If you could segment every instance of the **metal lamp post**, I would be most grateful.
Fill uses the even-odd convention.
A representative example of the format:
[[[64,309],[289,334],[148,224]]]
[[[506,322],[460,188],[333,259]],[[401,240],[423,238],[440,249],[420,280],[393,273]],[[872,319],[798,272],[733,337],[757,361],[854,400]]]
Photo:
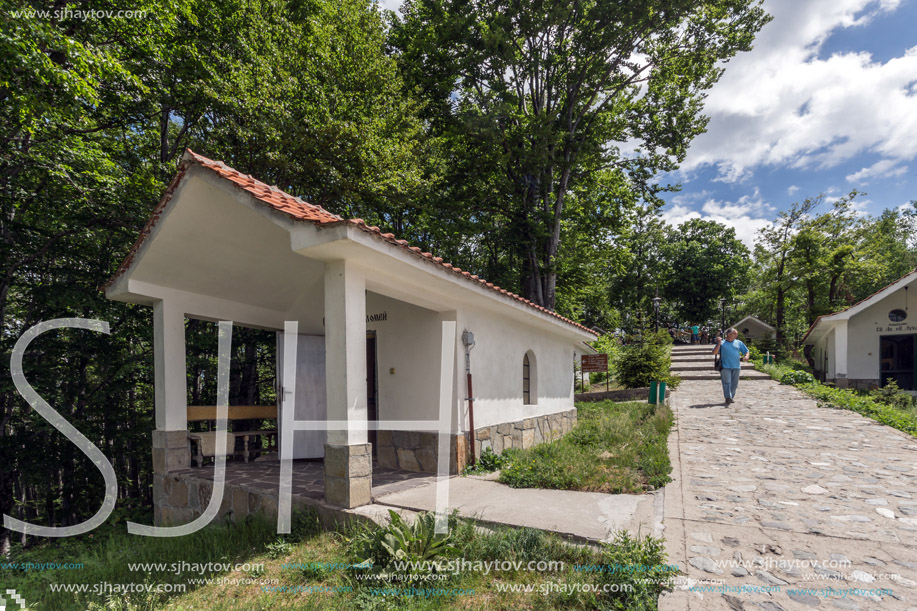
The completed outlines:
[[[655,330],[658,335],[659,329],[659,310],[661,302],[661,298],[657,296],[652,299],[652,301],[655,313]]]
[[[725,318],[727,299],[721,297],[720,302],[722,312],[721,325],[721,332],[725,340]]]

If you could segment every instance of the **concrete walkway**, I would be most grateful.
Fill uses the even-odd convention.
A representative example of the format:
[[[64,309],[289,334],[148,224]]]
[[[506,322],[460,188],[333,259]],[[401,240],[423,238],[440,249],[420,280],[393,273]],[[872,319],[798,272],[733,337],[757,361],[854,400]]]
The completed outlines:
[[[515,489],[483,477],[451,477],[449,481],[449,508],[458,510],[460,515],[487,523],[535,528],[556,533],[575,540],[593,542],[610,540],[613,531],[624,529],[633,533],[652,534],[653,527],[655,495],[616,495],[594,492],[539,489]],[[434,511],[436,484],[430,483],[383,495],[375,494],[374,503],[417,511]]]
[[[659,599],[661,611],[703,610],[884,609],[917,609],[917,439],[852,412],[818,407],[816,402],[794,389],[767,379],[741,380],[734,405],[725,408],[718,379],[683,381],[670,400],[677,423],[669,441],[674,481],[665,488],[664,531],[670,563],[678,565],[686,576],[678,590]],[[674,349],[676,353],[691,351],[686,347]]]

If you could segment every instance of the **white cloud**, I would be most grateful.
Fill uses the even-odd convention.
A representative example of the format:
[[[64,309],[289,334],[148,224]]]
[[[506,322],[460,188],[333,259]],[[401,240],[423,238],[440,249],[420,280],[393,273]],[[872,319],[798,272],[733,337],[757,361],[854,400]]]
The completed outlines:
[[[897,0],[816,0],[805,2],[794,0],[765,0],[764,6],[774,17],[755,40],[755,49],[731,60],[722,79],[711,91],[704,108],[711,119],[707,132],[696,139],[683,166],[687,171],[706,164],[718,167],[720,181],[731,182],[747,173],[749,169],[762,164],[824,169],[834,166],[866,151],[894,164],[917,157],[917,91],[912,87],[917,73],[917,46],[884,63],[875,61],[867,52],[835,54],[823,59],[817,56],[822,43],[837,29],[864,26],[879,12],[893,11],[898,5]]]
[[[863,168],[856,172],[846,176],[846,181],[861,184],[865,184],[874,178],[885,178],[901,176],[906,172],[908,167],[895,160],[884,159],[877,162],[871,166]]]
[[[391,10],[397,13],[399,9],[403,3],[403,0],[376,0],[377,4],[379,4],[381,9],[386,9]]]
[[[867,199],[856,199],[851,202],[850,207],[856,216],[863,218],[869,215],[869,207],[875,203],[871,200]]]
[[[678,225],[688,220],[696,218],[715,221],[735,229],[737,238],[745,244],[749,249],[753,248],[758,230],[773,224],[769,218],[775,211],[774,207],[762,200],[759,190],[756,188],[753,194],[743,196],[734,202],[723,202],[711,198],[706,200],[701,207],[701,211],[694,210],[684,203],[673,202],[673,206],[661,214],[662,219],[671,225]]]
[[[787,188],[787,194],[791,196],[798,192],[800,188],[796,185],[792,185]]]
[[[742,167],[730,162],[722,162],[718,164],[718,176],[712,180],[715,182],[732,183],[743,182],[753,174],[750,169]]]

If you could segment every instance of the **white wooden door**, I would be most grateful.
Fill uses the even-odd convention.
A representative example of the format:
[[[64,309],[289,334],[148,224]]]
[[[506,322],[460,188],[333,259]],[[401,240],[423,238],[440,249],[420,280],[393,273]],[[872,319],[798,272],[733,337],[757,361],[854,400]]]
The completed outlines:
[[[297,345],[297,361],[295,387],[295,396],[285,389],[294,385],[284,384],[283,377],[283,332],[277,332],[277,378],[280,382],[277,395],[278,399],[278,409],[279,443],[282,443],[285,424],[282,420],[282,401],[294,401],[293,412],[296,420],[315,420],[324,421],[326,417],[325,352],[325,336],[307,335],[299,335]],[[293,431],[293,444],[292,459],[314,458],[323,458],[326,432],[321,430]]]

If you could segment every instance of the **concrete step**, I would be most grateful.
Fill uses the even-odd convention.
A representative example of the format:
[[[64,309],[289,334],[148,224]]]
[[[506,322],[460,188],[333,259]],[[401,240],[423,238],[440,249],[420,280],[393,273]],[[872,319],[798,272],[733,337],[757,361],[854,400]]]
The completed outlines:
[[[677,364],[673,363],[670,369],[674,372],[677,371],[698,371],[713,370],[713,360],[711,359],[709,363],[701,365],[697,364],[685,365],[687,364]],[[755,371],[754,366],[749,364],[743,364],[740,368],[744,371]]]
[[[676,375],[683,380],[715,380],[719,381],[721,379],[718,372],[704,373],[692,373],[680,374],[676,372],[672,372],[672,375]],[[752,381],[755,380],[771,380],[769,375],[758,372],[747,372],[743,371],[739,379]]]

